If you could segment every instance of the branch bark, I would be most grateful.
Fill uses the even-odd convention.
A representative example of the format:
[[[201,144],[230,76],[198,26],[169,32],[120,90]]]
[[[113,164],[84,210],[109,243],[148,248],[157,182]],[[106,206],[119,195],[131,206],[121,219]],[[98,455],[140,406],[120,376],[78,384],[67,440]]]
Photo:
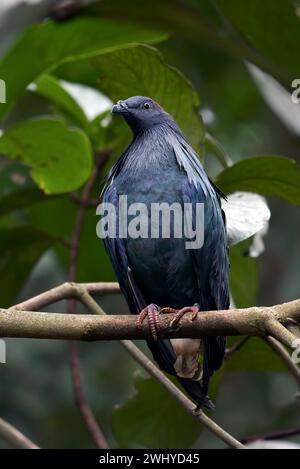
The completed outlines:
[[[160,382],[185,409],[189,413],[232,448],[243,448],[242,444],[220,427],[203,412],[195,414],[194,405],[131,341],[126,339],[128,335],[132,338],[143,339],[150,337],[147,322],[138,332],[135,318],[127,315],[107,316],[97,302],[92,298],[91,294],[102,296],[108,294],[120,293],[118,283],[88,283],[84,284],[66,283],[19,304],[9,310],[0,310],[0,332],[1,336],[64,339],[68,338],[80,340],[111,340],[120,339],[123,346],[154,378]],[[199,313],[195,321],[188,317],[183,318],[175,329],[169,327],[174,315],[160,315],[161,332],[164,337],[198,337],[211,334],[238,335],[259,335],[265,337],[269,335],[275,321],[276,336],[293,348],[294,335],[285,334],[286,329],[291,322],[300,323],[300,299],[273,307],[237,309]],[[37,309],[66,298],[76,298],[94,315],[70,315],[55,313],[41,313],[28,311],[28,309]],[[284,357],[288,362],[288,353]]]
[[[20,449],[39,449],[39,447],[12,425],[0,417],[0,436],[15,448]]]
[[[114,283],[90,283],[86,284],[66,283],[19,304],[15,308],[15,313],[20,316],[21,307],[27,311],[29,307],[33,308],[42,307],[50,303],[58,301],[66,297],[78,299],[81,303],[85,305],[89,311],[101,317],[106,314],[98,304],[92,297],[89,292],[91,292],[100,296],[111,293],[120,293],[118,284]],[[146,355],[139,350],[130,340],[121,340],[121,344],[142,367],[167,389],[170,393],[190,415],[206,427],[229,446],[236,449],[243,448],[243,445],[231,435],[220,427],[202,411],[194,413],[195,404],[182,393],[149,359]]]
[[[280,342],[273,337],[267,336],[265,340],[279,356],[286,366],[298,384],[299,388],[300,386],[300,368],[292,361],[290,356],[289,354]]]
[[[0,336],[5,337],[22,337],[56,339],[71,339],[87,341],[105,340],[140,339],[151,339],[151,334],[146,320],[140,330],[136,328],[136,318],[131,315],[110,315],[100,316],[76,314],[51,313],[27,311],[20,315],[21,304],[8,310],[0,309]],[[200,338],[206,335],[218,335],[235,336],[239,335],[260,336],[270,335],[274,337],[285,345],[292,349],[296,348],[297,337],[283,326],[291,316],[296,321],[300,321],[300,299],[271,307],[257,307],[242,309],[236,309],[198,313],[197,317],[193,321],[188,314],[174,328],[170,325],[175,316],[171,314],[161,315],[159,319],[160,337],[169,337]],[[90,309],[94,307],[99,308],[97,304],[91,297],[92,303],[84,297],[84,292],[79,289],[76,293]]]
[[[37,310],[49,305],[65,299],[75,298],[81,300],[86,293],[100,297],[112,294],[119,294],[121,293],[119,285],[117,282],[98,282],[82,283],[66,282],[45,292],[43,292],[29,299],[19,303],[14,306],[14,309],[25,310]]]

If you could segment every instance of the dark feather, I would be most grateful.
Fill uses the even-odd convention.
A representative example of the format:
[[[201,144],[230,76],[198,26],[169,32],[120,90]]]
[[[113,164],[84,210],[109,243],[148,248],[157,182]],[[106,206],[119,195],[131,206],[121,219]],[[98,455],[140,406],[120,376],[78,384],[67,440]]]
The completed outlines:
[[[110,171],[104,193],[104,201],[113,203],[118,212],[119,195],[128,195],[128,203],[141,202],[149,207],[152,202],[182,203],[191,202],[195,211],[196,203],[204,203],[204,245],[199,249],[186,250],[185,239],[172,238],[168,239],[157,239],[105,238],[105,246],[110,257],[119,282],[131,312],[136,315],[142,308],[151,303],[178,308],[198,303],[201,311],[229,308],[228,273],[229,267],[225,228],[225,219],[220,208],[220,199],[225,196],[208,178],[195,152],[186,141],[177,125],[170,116],[157,105],[153,105],[153,115],[140,110],[144,100],[150,98],[134,97],[120,107],[134,134],[134,139]],[[198,405],[212,408],[212,404],[207,395],[209,380],[214,371],[222,365],[225,349],[225,337],[204,337],[203,375],[202,383],[189,379],[178,377],[181,384]],[[176,376],[174,365],[177,357],[169,339],[159,341],[149,340],[148,345],[156,361],[162,370]]]

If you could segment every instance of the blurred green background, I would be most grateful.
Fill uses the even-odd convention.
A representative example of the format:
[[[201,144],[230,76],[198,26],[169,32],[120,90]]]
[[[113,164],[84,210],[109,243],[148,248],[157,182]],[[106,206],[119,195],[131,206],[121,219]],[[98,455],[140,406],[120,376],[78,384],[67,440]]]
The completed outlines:
[[[291,101],[292,81],[300,76],[300,4],[289,0],[239,2],[235,0],[152,1],[151,12],[139,1],[68,2],[52,1],[19,2],[6,0],[0,4],[0,78],[6,81],[6,104],[0,104],[1,129],[0,146],[0,273],[1,277],[0,306],[5,307],[66,281],[69,261],[69,249],[65,242],[72,236],[78,206],[69,194],[80,194],[92,170],[94,154],[110,148],[111,157],[102,169],[92,197],[99,198],[103,176],[131,138],[128,130],[118,118],[112,119],[108,111],[112,101],[136,94],[149,95],[159,101],[176,119],[201,157],[210,176],[216,179],[225,191],[247,190],[266,195],[272,215],[263,253],[256,259],[247,256],[249,241],[232,248],[232,294],[237,306],[269,305],[299,298],[300,238],[300,170],[289,159],[300,162],[300,105]],[[196,423],[155,383],[139,367],[117,342],[79,343],[83,385],[92,408],[112,447],[187,448],[224,447],[223,443]],[[0,364],[0,416],[11,422],[43,448],[91,448],[93,444],[73,401],[68,344],[60,341],[7,339],[7,364]],[[251,339],[243,349],[228,360],[214,378],[212,394],[216,402],[215,421],[238,438],[299,426],[300,414],[296,383],[273,352],[259,339]],[[94,208],[88,207],[81,236],[77,281],[114,281],[114,274],[95,230],[97,219]],[[228,155],[234,163],[243,160],[247,166],[237,166],[235,174],[224,168],[216,145],[207,145],[207,132],[222,147],[221,156]],[[127,312],[125,301],[116,296],[101,300],[101,304],[108,313]],[[49,307],[49,311],[66,311],[66,303]],[[256,160],[257,155],[268,157],[266,166]],[[300,443],[300,435],[289,439]],[[285,157],[284,162],[270,155]],[[0,448],[9,447],[0,440]]]

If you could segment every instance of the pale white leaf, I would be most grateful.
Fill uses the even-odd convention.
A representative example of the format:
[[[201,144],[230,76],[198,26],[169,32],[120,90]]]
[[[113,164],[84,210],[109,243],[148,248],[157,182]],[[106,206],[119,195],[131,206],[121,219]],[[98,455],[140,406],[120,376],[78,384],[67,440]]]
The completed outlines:
[[[249,238],[259,232],[265,234],[267,230],[269,221],[271,214],[265,198],[257,194],[248,192],[236,192],[227,196],[227,201],[222,200],[222,209],[224,210],[226,217],[228,246],[231,246]],[[259,246],[255,249],[259,250]]]

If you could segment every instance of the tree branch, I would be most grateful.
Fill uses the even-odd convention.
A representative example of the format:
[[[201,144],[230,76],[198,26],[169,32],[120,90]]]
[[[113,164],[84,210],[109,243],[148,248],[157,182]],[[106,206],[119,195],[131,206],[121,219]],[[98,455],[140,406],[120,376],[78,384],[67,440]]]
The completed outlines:
[[[67,282],[15,305],[13,309],[28,310],[37,310],[49,305],[65,299],[75,298],[76,299],[81,300],[86,293],[100,297],[112,294],[121,294],[119,284],[115,282],[99,282],[81,283]]]
[[[72,341],[70,343],[71,373],[75,402],[91,436],[98,448],[107,449],[108,444],[102,430],[99,425],[87,400],[82,385],[80,373],[80,364],[77,346],[76,342]],[[80,241],[83,224],[87,208],[87,203],[91,194],[99,173],[100,168],[107,158],[109,153],[105,152],[97,157],[90,177],[84,188],[80,205],[77,214],[73,233],[70,244],[70,255],[68,277],[69,282],[74,282],[76,278]],[[76,313],[76,301],[72,297],[68,302],[67,310],[69,315]]]
[[[298,435],[300,434],[300,427],[293,427],[295,428],[290,428],[288,429],[265,433],[252,436],[242,439],[242,442],[246,444],[257,440],[273,440],[277,439],[286,438]]]
[[[163,385],[176,400],[182,405],[186,412],[210,430],[230,447],[237,449],[242,449],[245,447],[241,443],[219,426],[201,410],[195,412],[195,404],[152,363],[131,341],[123,340],[122,344],[142,367],[148,371],[151,376],[152,376]]]
[[[295,379],[299,386],[300,386],[300,370],[298,366],[293,362],[289,354],[280,342],[272,337],[268,336],[264,339],[279,356],[286,366]]]
[[[0,436],[15,448],[20,449],[39,449],[39,447],[28,438],[12,425],[6,421],[0,418]]]
[[[101,316],[106,314],[95,300],[90,296],[89,291],[100,296],[111,293],[120,293],[118,284],[114,283],[92,283],[84,284],[66,283],[19,304],[13,311],[20,316],[20,306],[24,309],[31,307],[42,307],[49,303],[61,300],[64,296],[76,298],[84,304],[90,312]],[[242,448],[243,445],[219,426],[201,411],[196,414],[194,411],[196,405],[184,395],[133,343],[128,340],[120,340],[123,346],[143,368],[147,371],[167,389],[172,395],[185,409],[191,415],[225,442],[232,448]]]
[[[245,344],[249,341],[250,337],[251,336],[246,336],[234,343],[231,347],[226,349],[225,358],[226,359],[236,352],[237,352],[242,349]]]
[[[270,317],[266,319],[265,324],[265,328],[266,332],[268,332],[270,336],[278,340],[291,349],[296,348],[294,345],[295,341],[297,337],[285,327],[274,317]]]
[[[75,314],[71,315],[60,313],[41,313],[27,311],[20,315],[20,305],[14,308],[0,310],[0,334],[4,337],[23,337],[57,339],[71,339],[88,341],[99,340],[147,339],[152,337],[146,320],[140,329],[136,329],[136,318],[132,315],[116,315],[100,316]],[[236,309],[198,313],[197,317],[193,321],[188,314],[174,327],[170,326],[175,314],[168,314],[159,316],[160,336],[174,338],[178,337],[191,338],[200,338],[206,335],[220,335],[233,336],[242,335],[257,336],[274,335],[281,342],[293,349],[297,348],[293,342],[298,339],[283,326],[290,316],[296,321],[300,321],[300,299],[271,307],[255,307],[243,309]],[[98,311],[99,307],[93,299],[85,297],[84,291],[71,285],[69,288],[74,288],[73,293],[83,301],[89,309],[94,308]]]
[[[238,448],[244,447],[237,440],[222,429],[202,412],[195,416],[194,405],[133,343],[127,340],[128,335],[132,338],[143,339],[150,337],[147,323],[143,325],[141,331],[137,331],[135,318],[130,315],[105,316],[104,312],[90,294],[102,296],[108,294],[115,294],[120,292],[118,284],[114,283],[88,283],[84,284],[66,283],[19,304],[9,310],[0,310],[0,331],[3,336],[26,337],[65,339],[72,338],[79,340],[107,340],[122,339],[121,343],[128,352],[183,405],[187,412],[208,428],[231,447]],[[237,309],[199,313],[195,321],[191,321],[188,317],[183,318],[175,330],[169,327],[174,315],[160,315],[161,332],[164,337],[199,337],[210,334],[239,335],[259,335],[265,337],[270,331],[269,324],[278,322],[282,327],[275,327],[277,333],[285,344],[286,338],[285,327],[292,321],[297,324],[300,319],[300,299],[273,307]],[[26,311],[22,315],[20,312],[29,308],[42,308],[46,305],[65,298],[76,298],[85,305],[90,312],[97,315],[69,315],[57,313],[41,313]],[[290,334],[288,343],[292,342]]]

